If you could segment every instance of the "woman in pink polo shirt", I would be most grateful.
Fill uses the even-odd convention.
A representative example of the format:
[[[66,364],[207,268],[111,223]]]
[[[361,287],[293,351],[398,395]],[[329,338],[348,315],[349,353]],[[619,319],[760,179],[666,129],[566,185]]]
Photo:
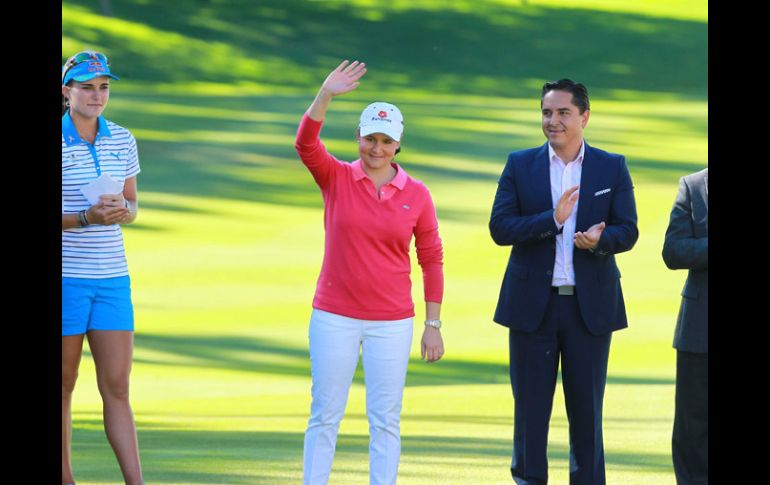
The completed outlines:
[[[366,71],[364,63],[344,61],[329,74],[301,121],[295,145],[298,153],[321,190],[324,201],[325,253],[314,299],[309,331],[312,383],[311,413],[304,441],[304,484],[326,484],[329,478],[337,436],[360,351],[363,357],[370,433],[370,485],[395,484],[400,456],[400,412],[413,331],[414,306],[411,294],[409,246],[414,235],[418,261],[422,269],[425,293],[426,319],[421,345],[421,357],[428,362],[439,360],[444,352],[440,328],[440,309],[443,293],[443,252],[434,205],[424,184],[408,175],[393,159],[399,151],[404,119],[396,106],[382,102],[372,103],[363,110],[356,136],[360,158],[352,163],[339,161],[327,151],[318,136],[331,98],[355,90]]]

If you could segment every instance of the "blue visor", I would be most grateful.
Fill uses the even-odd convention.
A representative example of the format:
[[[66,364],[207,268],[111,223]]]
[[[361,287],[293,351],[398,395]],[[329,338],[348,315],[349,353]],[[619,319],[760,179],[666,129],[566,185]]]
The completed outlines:
[[[67,71],[62,80],[62,85],[66,85],[69,81],[74,80],[80,82],[85,82],[100,76],[107,76],[119,81],[119,78],[110,72],[109,66],[105,60],[95,58],[91,58],[73,66]]]

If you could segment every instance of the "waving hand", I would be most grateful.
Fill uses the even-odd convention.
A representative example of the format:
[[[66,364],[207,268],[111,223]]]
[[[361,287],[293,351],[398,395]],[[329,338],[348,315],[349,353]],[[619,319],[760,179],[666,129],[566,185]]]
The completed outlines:
[[[348,60],[344,60],[340,65],[329,74],[323,83],[316,97],[310,106],[307,111],[308,116],[317,121],[323,121],[324,117],[332,98],[339,95],[347,93],[357,88],[360,84],[359,80],[366,72],[365,64],[358,61],[349,62]]]
[[[361,84],[358,81],[366,72],[365,64],[354,60],[350,65],[348,60],[344,60],[336,69],[329,74],[323,84],[321,89],[333,96],[344,94],[353,90]]]

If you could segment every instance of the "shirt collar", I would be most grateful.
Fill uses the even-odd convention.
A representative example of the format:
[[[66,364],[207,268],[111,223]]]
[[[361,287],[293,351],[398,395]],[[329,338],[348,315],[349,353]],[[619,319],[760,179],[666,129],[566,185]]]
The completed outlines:
[[[404,188],[408,179],[408,176],[404,170],[396,163],[391,163],[391,165],[395,167],[397,171],[396,176],[388,183],[394,186],[400,190]],[[360,158],[352,163],[353,176],[355,181],[359,181],[363,178],[369,178],[362,168]]]
[[[583,139],[581,142],[581,147],[577,157],[569,163],[574,162],[581,164],[583,160],[585,148],[585,142]],[[562,161],[557,154],[549,142],[548,144],[549,160],[551,163],[557,160]]]
[[[62,135],[67,145],[72,145],[79,144],[84,142],[79,135],[70,114],[70,110],[68,110],[62,117]],[[96,138],[97,140],[101,137],[111,137],[111,133],[103,116],[98,116],[98,128]]]

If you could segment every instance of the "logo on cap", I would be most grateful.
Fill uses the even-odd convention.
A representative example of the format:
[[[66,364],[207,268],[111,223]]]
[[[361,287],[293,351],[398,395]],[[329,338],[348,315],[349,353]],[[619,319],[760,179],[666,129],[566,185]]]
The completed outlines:
[[[380,118],[385,118],[387,117],[387,113],[383,110],[384,111],[380,111],[378,114]]]
[[[106,70],[102,63],[98,61],[91,61],[88,65],[87,72],[91,73],[92,72],[105,72]]]

